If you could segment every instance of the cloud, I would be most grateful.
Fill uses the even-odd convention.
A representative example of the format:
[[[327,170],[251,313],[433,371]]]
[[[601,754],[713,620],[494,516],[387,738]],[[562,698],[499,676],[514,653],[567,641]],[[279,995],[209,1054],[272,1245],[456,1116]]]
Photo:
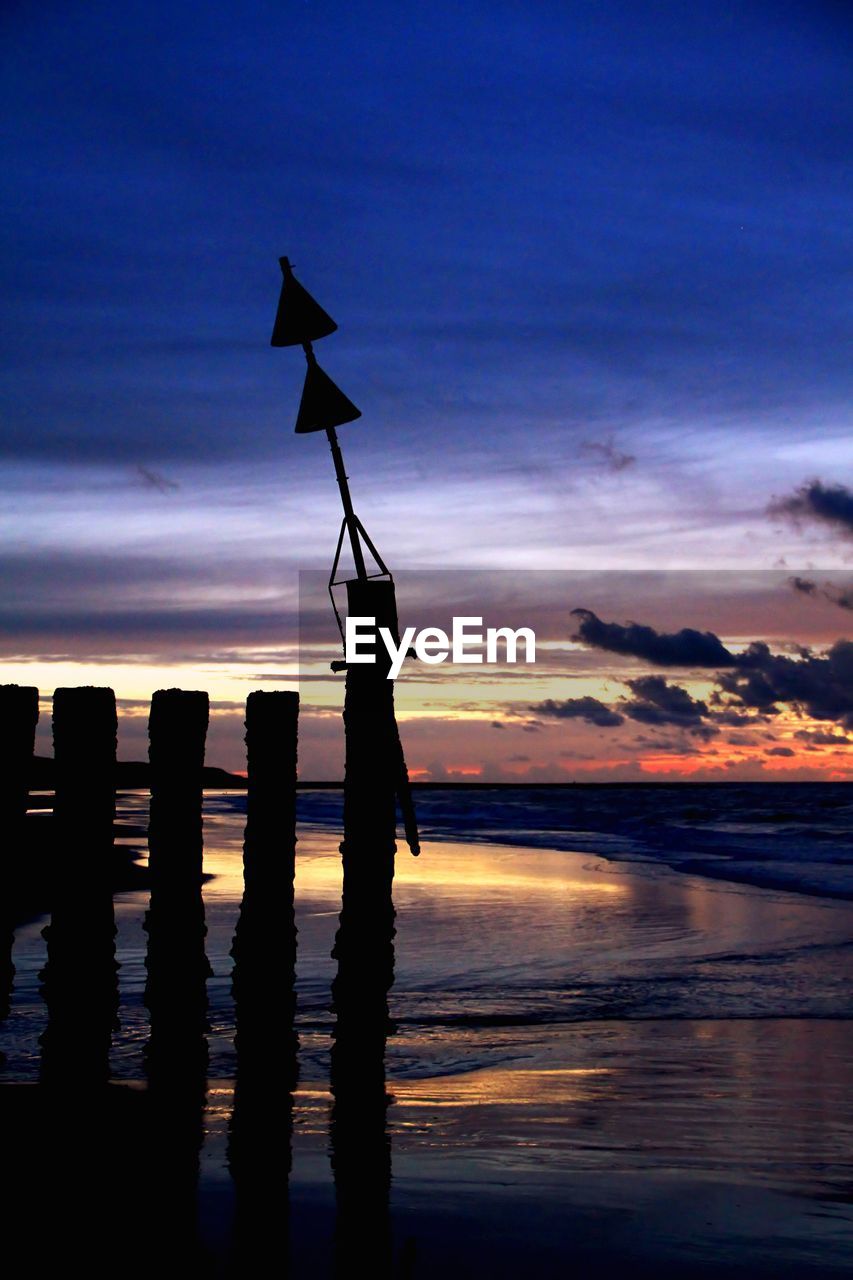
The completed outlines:
[[[804,523],[815,523],[827,525],[849,537],[853,537],[853,490],[842,484],[827,485],[816,478],[805,482],[790,495],[772,500],[767,509],[770,516],[788,519],[798,526]]]
[[[588,609],[573,611],[582,620],[576,638],[604,650],[640,657],[661,666],[715,666],[717,689],[711,699],[714,711],[656,675],[627,682],[636,698],[624,704],[625,714],[644,723],[679,723],[668,717],[682,715],[681,724],[714,721],[733,725],[743,709],[765,716],[778,715],[780,702],[813,719],[832,721],[853,730],[853,642],[839,638],[824,655],[799,647],[796,657],[773,653],[765,641],[754,642],[742,653],[732,654],[713,633],[686,629],[670,635],[636,623],[621,624],[604,622]],[[729,701],[724,703],[719,693],[728,694]]]
[[[782,746],[767,749],[765,752],[766,755],[772,757],[792,757],[796,754],[794,750],[790,748]]]
[[[630,467],[636,463],[636,456],[620,450],[615,444],[612,436],[603,441],[582,441],[580,447],[580,452],[588,455],[603,463],[606,470],[618,473]]]
[[[578,718],[598,727],[614,727],[624,723],[624,717],[607,706],[599,700],[590,695],[558,701],[551,699],[530,706],[529,710],[544,716],[557,719],[569,719]]]
[[[137,464],[134,471],[144,487],[155,489],[161,493],[165,494],[176,491],[180,488],[179,484],[167,478],[160,473],[141,464]]]
[[[838,746],[851,744],[851,739],[844,735],[820,730],[797,730],[794,735],[798,739],[814,745]]]
[[[751,715],[725,707],[721,710],[714,709],[710,714],[715,724],[738,728],[748,726],[754,726],[765,718],[760,715]],[[719,694],[714,694],[711,699],[712,703],[720,704]]]
[[[659,633],[651,627],[632,622],[623,624],[603,622],[592,610],[579,608],[572,611],[573,615],[581,619],[573,639],[603,650],[638,657],[662,666],[724,668],[736,665],[737,659],[713,633],[686,628],[676,633]]]
[[[675,725],[692,731],[699,728],[709,732],[703,722],[708,713],[707,703],[695,699],[685,690],[677,686],[668,684],[663,676],[651,675],[627,681],[628,686],[634,695],[634,700],[626,700],[620,705],[626,716],[638,722],[650,725]]]
[[[819,590],[818,584],[811,580],[795,575],[788,579],[789,584],[795,591],[809,596],[813,596],[817,594]]]
[[[742,706],[772,713],[777,703],[786,703],[816,720],[834,721],[847,729],[853,728],[853,641],[837,640],[824,655],[817,655],[808,650],[802,650],[798,658],[772,653],[765,642],[755,642],[739,657],[737,671],[721,673],[717,678],[720,688]]]
[[[824,587],[823,593],[826,599],[838,607],[849,611],[853,611],[853,587],[841,588],[836,585],[827,583]]]
[[[853,611],[853,586],[843,587],[827,581],[822,586],[812,580],[803,578],[795,575],[788,579],[789,584],[795,591],[813,598],[822,598],[842,609]]]

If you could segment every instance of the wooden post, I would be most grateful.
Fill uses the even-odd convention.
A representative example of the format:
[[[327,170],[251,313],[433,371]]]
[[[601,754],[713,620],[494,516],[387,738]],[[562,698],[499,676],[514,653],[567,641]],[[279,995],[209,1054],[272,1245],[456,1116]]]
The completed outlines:
[[[269,1256],[286,1254],[288,1226],[287,1183],[292,1159],[293,1097],[298,1071],[298,1038],[294,1027],[295,1007],[296,930],[294,908],[296,762],[299,697],[295,692],[257,691],[248,695],[245,720],[248,773],[247,818],[244,847],[244,892],[232,947],[237,1063],[227,1156],[236,1191],[234,1231],[245,1271],[262,1274]],[[270,1176],[271,1161],[276,1175]]]
[[[209,700],[206,692],[171,689],[154,692],[149,717],[149,748],[151,800],[149,822],[149,863],[153,879],[185,875],[198,881],[202,868],[202,826],[203,770],[209,714]]]
[[[54,813],[60,839],[68,842],[68,857],[82,845],[83,850],[95,850],[104,870],[113,844],[115,813],[115,790],[117,723],[115,696],[112,689],[103,687],[56,688],[53,699],[53,735],[55,766],[55,794]]]
[[[365,1260],[371,1276],[390,1276],[391,1255],[389,1208],[391,1152],[386,1123],[388,1101],[384,1060],[387,1034],[394,1029],[389,1017],[388,993],[393,983],[395,920],[392,892],[396,843],[396,803],[401,761],[387,651],[377,635],[375,641],[376,662],[349,666],[347,671],[344,712],[346,751],[344,799],[343,880],[342,910],[333,953],[338,968],[332,986],[335,1021],[330,1074],[333,1103],[330,1121],[330,1153],[336,1191],[335,1250],[340,1265],[355,1255]],[[347,582],[349,615],[372,617],[398,635],[393,582],[378,580]]]
[[[11,990],[15,971],[12,956],[16,918],[20,892],[26,878],[27,856],[23,842],[33,755],[35,731],[39,713],[39,693],[38,688],[11,684],[0,686],[0,822],[7,835],[6,854],[2,871],[5,882],[5,890],[0,908],[0,1020],[8,1015]]]
[[[245,721],[248,777],[246,837],[244,847],[244,867],[247,880],[253,876],[263,877],[264,869],[262,862],[272,858],[283,861],[283,867],[292,882],[294,871],[295,845],[297,755],[299,694],[287,691],[254,691],[248,695]]]
[[[394,682],[386,678],[391,660],[377,633],[374,642],[375,662],[349,666],[347,671],[344,711],[345,742],[344,839],[341,849],[345,876],[350,862],[356,857],[360,865],[367,860],[384,875],[393,877],[396,830],[396,798],[400,766],[399,741],[394,710]],[[347,583],[349,616],[375,617],[377,629],[384,625],[397,637],[398,626],[393,582],[378,579],[365,581],[353,580]],[[361,652],[370,652],[370,644],[366,641]]]
[[[144,926],[148,936],[144,1001],[150,1013],[150,1035],[144,1050],[145,1069],[155,1106],[153,1120],[165,1153],[163,1171],[180,1229],[191,1219],[201,1142],[207,1066],[207,980],[211,972],[205,953],[206,924],[202,889],[203,836],[202,831],[203,769],[210,700],[204,691],[158,690],[153,696],[149,716],[150,806],[149,831],[150,903]]]
[[[0,821],[8,835],[10,847],[16,860],[21,856],[15,842],[20,838],[26,813],[34,747],[35,731],[39,714],[39,690],[33,687],[10,684],[0,686],[0,798]]]
[[[47,961],[43,974],[43,994],[48,1010],[48,1024],[42,1037],[42,1079],[67,1088],[69,1079],[90,1084],[108,1078],[111,1036],[119,1003],[110,863],[114,840],[117,715],[113,689],[100,687],[58,688],[53,697],[53,732],[55,767],[56,872],[53,885],[51,922],[42,932],[47,942]]]

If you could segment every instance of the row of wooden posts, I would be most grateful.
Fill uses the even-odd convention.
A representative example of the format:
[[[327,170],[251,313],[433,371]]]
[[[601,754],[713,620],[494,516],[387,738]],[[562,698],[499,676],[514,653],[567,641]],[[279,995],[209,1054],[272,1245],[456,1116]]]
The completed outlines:
[[[111,687],[68,687],[54,690],[52,724],[54,755],[54,814],[62,822],[84,825],[93,844],[112,837],[115,808],[117,731],[116,697]],[[210,701],[206,692],[167,688],[153,693],[148,723],[151,800],[170,810],[181,796],[201,798]],[[275,805],[281,830],[287,831],[295,804],[299,694],[288,691],[256,691],[249,694],[246,705],[247,786],[256,810]],[[33,768],[35,736],[39,715],[39,690],[33,686],[0,685],[0,793],[3,797],[1,819],[13,833],[26,814]]]

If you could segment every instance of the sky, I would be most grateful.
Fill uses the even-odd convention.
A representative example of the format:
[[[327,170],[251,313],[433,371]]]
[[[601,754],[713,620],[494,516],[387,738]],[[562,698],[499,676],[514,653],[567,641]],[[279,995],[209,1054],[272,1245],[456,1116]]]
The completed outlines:
[[[0,679],[37,684],[45,697],[38,749],[50,751],[49,693],[60,684],[112,683],[120,700],[122,756],[144,756],[146,701],[158,686],[207,687],[214,704],[208,759],[242,768],[241,705],[249,688],[298,686],[299,572],[330,566],[340,515],[328,451],[321,437],[292,434],[305,366],[299,352],[269,348],[283,254],[340,328],[316,347],[320,363],[364,413],[340,433],[359,513],[395,573],[430,570],[473,574],[468,604],[490,601],[481,571],[510,573],[563,659],[542,675],[539,703],[596,696],[622,724],[596,727],[577,713],[539,716],[544,727],[502,747],[525,699],[445,673],[441,706],[407,673],[397,692],[413,776],[517,777],[787,776],[847,776],[844,688],[831,707],[791,695],[767,725],[723,728],[707,698],[740,699],[689,665],[665,676],[706,704],[708,737],[612,710],[639,696],[621,680],[662,674],[652,660],[576,641],[578,607],[611,624],[710,629],[735,653],[772,640],[773,655],[817,662],[849,634],[853,539],[850,313],[853,16],[843,2],[713,1],[699,6],[638,0],[521,3],[164,5],[8,2],[0,14],[4,217],[0,235],[2,333],[0,452]],[[548,594],[550,614],[527,591],[536,573],[738,571],[743,582],[712,609],[706,591],[632,598],[587,591]],[[340,685],[303,681],[303,776],[331,776],[340,766]],[[573,663],[585,652],[598,663],[588,692],[577,694]],[[737,731],[759,734],[753,745],[724,740]],[[842,738],[842,745],[795,737],[799,732]]]

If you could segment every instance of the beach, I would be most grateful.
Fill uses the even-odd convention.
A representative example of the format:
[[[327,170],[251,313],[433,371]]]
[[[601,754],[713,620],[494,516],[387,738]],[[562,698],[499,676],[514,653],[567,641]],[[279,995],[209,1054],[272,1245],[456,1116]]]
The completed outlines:
[[[344,1275],[361,1261],[375,1275],[598,1275],[830,1277],[848,1274],[853,1232],[850,981],[853,968],[853,906],[842,898],[698,876],[652,859],[623,861],[540,844],[428,838],[417,860],[399,844],[394,889],[393,983],[387,994],[387,1025],[371,1025],[346,1051],[358,1067],[357,1089],[330,1069],[330,1045],[344,1043],[330,1000],[341,893],[340,859],[327,796],[302,798],[296,877],[296,1040],[286,1022],[292,932],[286,910],[265,941],[262,1017],[244,1008],[236,1045],[231,951],[241,903],[244,797],[223,792],[206,795],[204,883],[208,1006],[202,1067],[153,1079],[146,1047],[151,1028],[144,996],[147,892],[139,889],[115,895],[118,1025],[111,1031],[106,1079],[87,1091],[74,1071],[45,1082],[41,1040],[49,1023],[37,976],[45,963],[44,919],[19,927],[13,952],[16,971],[10,1014],[2,1029],[6,1166],[14,1172],[7,1230],[25,1254],[37,1186],[38,1218],[66,1212],[83,1146],[100,1153],[104,1168],[84,1188],[90,1216],[77,1221],[93,1269],[107,1261],[109,1232],[94,1249],[91,1215],[111,1187],[121,1187],[130,1221],[140,1211],[139,1265],[157,1258],[165,1222],[182,1233],[186,1270],[213,1275],[256,1274],[257,1259],[272,1249],[283,1275]],[[131,833],[145,826],[145,796],[121,795],[118,816]],[[168,1170],[180,1171],[178,1195]]]

